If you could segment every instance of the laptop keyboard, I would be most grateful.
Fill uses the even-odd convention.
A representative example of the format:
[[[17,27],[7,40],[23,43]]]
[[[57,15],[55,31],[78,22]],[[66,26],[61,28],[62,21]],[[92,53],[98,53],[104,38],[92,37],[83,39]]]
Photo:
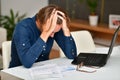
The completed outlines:
[[[85,61],[85,64],[89,64],[88,65],[92,64],[96,64],[100,63],[103,57],[103,55],[90,55],[92,56],[88,56]]]
[[[84,55],[81,57],[80,56],[80,61],[78,62],[84,62],[84,65],[87,65],[98,66],[102,64],[102,62],[104,62],[107,56],[103,54],[102,55],[98,54],[94,54],[90,55],[86,55],[88,56]]]
[[[76,65],[81,63],[82,61],[84,65],[89,66],[104,66],[106,62],[107,56],[107,54],[97,54],[85,53],[81,53],[78,55],[79,56],[75,58],[72,62],[72,64],[76,64]]]

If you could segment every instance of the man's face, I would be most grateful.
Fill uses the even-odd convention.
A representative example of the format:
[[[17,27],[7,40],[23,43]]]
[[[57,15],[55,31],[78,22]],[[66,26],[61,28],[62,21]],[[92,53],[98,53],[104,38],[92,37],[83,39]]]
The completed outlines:
[[[54,37],[54,35],[57,31],[58,33],[62,27],[62,20],[58,17],[56,24],[57,24],[56,27],[53,32],[53,33],[49,36]]]
[[[53,37],[55,36],[53,35],[57,32],[59,32],[62,27],[62,24],[58,25],[60,24],[57,24],[55,30],[54,28],[53,34],[52,32],[50,36]]]

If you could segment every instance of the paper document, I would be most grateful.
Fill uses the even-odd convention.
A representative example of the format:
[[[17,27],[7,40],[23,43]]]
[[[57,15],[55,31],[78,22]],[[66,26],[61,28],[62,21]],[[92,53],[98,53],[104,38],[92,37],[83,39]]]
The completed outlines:
[[[59,66],[56,64],[44,64],[44,65],[31,68],[30,70],[29,68],[32,78],[35,80],[36,80],[48,78],[62,78],[63,77],[62,72],[68,71],[75,70],[75,67],[74,66],[70,66],[66,65],[67,66],[63,65],[65,66]]]

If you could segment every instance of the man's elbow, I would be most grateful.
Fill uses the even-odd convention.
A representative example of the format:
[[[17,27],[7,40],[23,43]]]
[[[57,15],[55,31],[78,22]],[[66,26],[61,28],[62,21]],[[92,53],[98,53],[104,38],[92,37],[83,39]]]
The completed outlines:
[[[27,62],[28,63],[24,62],[26,63],[23,63],[23,66],[26,68],[31,68],[33,64],[31,62],[31,64]]]
[[[67,59],[73,59],[78,55],[75,54],[74,55],[70,55],[66,56],[69,58]]]
[[[70,59],[74,59],[74,56],[69,56],[66,58]]]

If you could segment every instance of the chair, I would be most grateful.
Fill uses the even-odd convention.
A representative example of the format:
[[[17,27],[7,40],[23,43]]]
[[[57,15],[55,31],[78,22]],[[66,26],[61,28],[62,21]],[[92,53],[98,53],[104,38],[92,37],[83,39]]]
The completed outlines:
[[[1,27],[0,28],[0,50],[2,47],[2,42],[7,40],[7,30],[5,28]]]
[[[11,57],[11,41],[4,41],[2,44],[2,52],[3,64],[3,69],[7,69],[9,66],[9,64],[11,59],[10,55]]]
[[[71,32],[72,37],[73,37],[76,44],[77,50],[77,54],[79,54],[81,52],[91,52],[95,51],[95,46],[92,36],[90,32],[86,30],[81,30],[83,31],[77,31]],[[65,56],[62,50],[60,48],[59,52],[60,50],[60,57],[64,57]]]

